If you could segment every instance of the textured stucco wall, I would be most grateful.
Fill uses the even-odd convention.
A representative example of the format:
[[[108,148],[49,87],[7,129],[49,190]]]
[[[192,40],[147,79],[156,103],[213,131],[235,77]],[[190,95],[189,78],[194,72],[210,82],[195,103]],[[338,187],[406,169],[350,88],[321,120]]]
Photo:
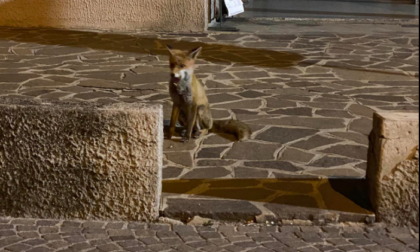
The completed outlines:
[[[415,113],[400,113],[382,112],[374,115],[373,131],[370,136],[370,143],[368,163],[367,177],[370,187],[371,201],[378,219],[380,221],[399,226],[415,225],[419,226],[419,165],[418,156],[419,134],[419,114]]]
[[[123,104],[109,105],[101,105],[66,103],[40,104],[36,102],[0,99],[0,216],[45,218],[84,219],[141,220],[150,221],[158,217],[161,188],[163,125],[163,113],[160,105]]]
[[[0,0],[0,26],[8,26],[31,27],[35,26],[61,28],[73,28],[124,30],[172,31],[204,31],[207,26],[207,0]]]
[[[382,180],[381,187],[381,204],[378,205],[377,214],[378,212],[378,218],[394,225],[405,226],[419,226],[419,160],[409,160],[402,162],[394,169],[392,173],[387,176]]]

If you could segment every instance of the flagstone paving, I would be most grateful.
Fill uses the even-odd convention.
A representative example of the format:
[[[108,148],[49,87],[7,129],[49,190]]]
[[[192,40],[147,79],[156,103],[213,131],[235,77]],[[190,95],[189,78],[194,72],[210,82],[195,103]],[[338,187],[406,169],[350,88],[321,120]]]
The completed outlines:
[[[0,28],[0,96],[52,100],[50,99],[89,101],[103,103],[130,102],[147,102],[163,104],[166,121],[170,116],[171,105],[167,89],[168,75],[168,57],[164,44],[170,44],[177,48],[188,49],[203,46],[203,54],[197,63],[197,76],[206,86],[214,117],[218,119],[234,118],[246,122],[254,132],[250,141],[237,143],[229,136],[210,135],[187,144],[180,143],[178,139],[164,142],[164,179],[277,178],[350,177],[362,178],[365,174],[369,132],[372,126],[371,118],[375,110],[407,111],[418,112],[419,104],[418,70],[419,66],[418,32],[397,29],[392,32],[358,34],[354,31],[344,31],[340,33],[316,32],[306,32],[291,34],[268,34],[250,33],[220,34],[216,33],[204,34],[137,33],[115,34],[103,32],[88,32],[35,29]]]
[[[251,225],[229,225],[223,224],[217,225],[195,226],[157,224],[149,224],[133,222],[65,221],[61,220],[27,219],[5,218],[0,217],[0,252],[15,252],[19,251],[36,252],[97,252],[106,251],[165,252],[192,251],[245,252],[339,252],[347,251],[358,252],[410,252],[419,251],[419,238],[418,229],[400,228],[395,228],[378,225],[370,226],[350,226],[346,225],[317,227],[313,226],[283,226]]]

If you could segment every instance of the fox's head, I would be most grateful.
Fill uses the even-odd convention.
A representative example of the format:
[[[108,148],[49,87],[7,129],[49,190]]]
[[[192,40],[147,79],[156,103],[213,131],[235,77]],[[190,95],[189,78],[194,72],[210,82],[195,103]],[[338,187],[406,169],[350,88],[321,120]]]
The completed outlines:
[[[171,78],[171,82],[178,85],[182,81],[190,80],[194,72],[195,68],[195,61],[198,57],[202,49],[201,47],[194,49],[190,51],[185,51],[174,49],[168,45],[167,47],[170,53],[170,60]]]

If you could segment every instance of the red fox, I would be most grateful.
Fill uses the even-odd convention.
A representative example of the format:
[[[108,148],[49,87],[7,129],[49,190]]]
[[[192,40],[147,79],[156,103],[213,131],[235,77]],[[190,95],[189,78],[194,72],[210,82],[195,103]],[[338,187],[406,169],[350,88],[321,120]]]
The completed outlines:
[[[187,130],[183,137],[183,142],[188,142],[193,137],[198,138],[202,135],[206,135],[210,132],[219,133],[226,133],[235,135],[239,141],[244,141],[249,139],[252,133],[249,126],[241,122],[234,120],[213,120],[208,99],[206,95],[204,87],[199,81],[194,74],[195,66],[195,62],[202,50],[201,47],[188,52],[174,49],[167,45],[170,55],[170,61],[171,77],[169,85],[169,91],[173,102],[173,106],[169,132],[167,134],[167,138],[171,139],[174,134],[177,121]]]

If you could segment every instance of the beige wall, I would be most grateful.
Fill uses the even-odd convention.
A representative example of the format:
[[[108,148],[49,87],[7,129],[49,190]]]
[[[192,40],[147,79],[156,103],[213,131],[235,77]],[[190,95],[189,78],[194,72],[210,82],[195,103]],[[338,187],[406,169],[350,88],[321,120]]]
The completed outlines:
[[[207,24],[207,0],[0,0],[0,26],[39,27],[46,27],[80,29],[141,30],[156,31],[205,31]]]

